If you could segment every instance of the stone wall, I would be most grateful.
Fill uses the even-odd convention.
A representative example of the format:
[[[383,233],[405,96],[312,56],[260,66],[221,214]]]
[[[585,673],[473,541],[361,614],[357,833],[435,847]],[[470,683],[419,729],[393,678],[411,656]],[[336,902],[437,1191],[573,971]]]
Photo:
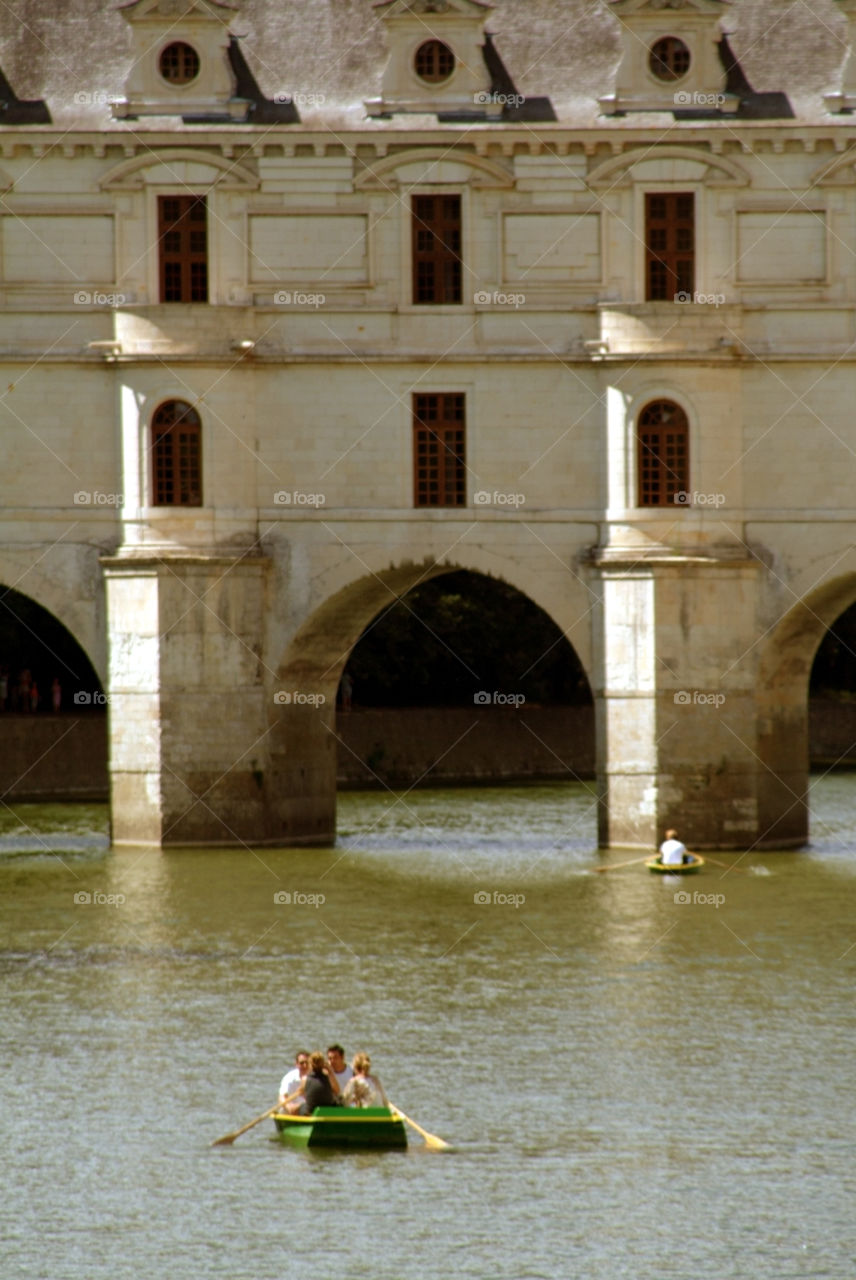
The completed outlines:
[[[828,768],[835,765],[856,767],[856,703],[817,698],[810,700],[809,708],[810,722],[810,760],[813,768]]]
[[[22,715],[7,713],[0,714],[0,796],[6,801],[107,801],[109,794],[107,767],[107,716],[93,712],[85,714],[37,715]]]
[[[410,785],[419,778],[427,785],[450,783],[493,782],[532,779],[592,778],[594,774],[594,708],[590,707],[526,707],[519,711],[504,707],[373,709],[359,709],[337,716],[339,786]]]

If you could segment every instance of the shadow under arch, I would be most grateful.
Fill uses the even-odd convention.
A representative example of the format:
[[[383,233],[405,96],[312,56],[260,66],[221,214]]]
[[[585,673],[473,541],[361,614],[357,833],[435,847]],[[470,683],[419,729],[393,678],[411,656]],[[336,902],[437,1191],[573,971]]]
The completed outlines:
[[[270,712],[269,766],[271,839],[304,844],[329,844],[335,839],[336,782],[337,768],[336,693],[350,653],[371,622],[416,586],[445,575],[466,571],[488,578],[484,571],[464,563],[407,563],[361,577],[336,592],[317,607],[294,634],[280,664]],[[516,590],[547,615],[568,639],[589,684],[593,688],[590,632],[585,611],[575,610],[572,592],[561,602],[540,599],[537,579],[520,586],[509,574],[498,579]],[[582,645],[570,639],[570,630],[579,626]]]
[[[794,606],[767,635],[759,662],[757,702],[758,711],[759,801],[759,843],[769,847],[791,847],[806,843],[809,837],[808,789],[810,765],[809,738],[809,686],[814,658],[827,631],[856,600],[856,573],[846,573],[827,581]]]
[[[0,584],[0,733],[3,739],[0,754],[0,797],[7,800],[106,800],[108,795],[106,698],[94,666],[80,642],[66,624],[35,598]]]

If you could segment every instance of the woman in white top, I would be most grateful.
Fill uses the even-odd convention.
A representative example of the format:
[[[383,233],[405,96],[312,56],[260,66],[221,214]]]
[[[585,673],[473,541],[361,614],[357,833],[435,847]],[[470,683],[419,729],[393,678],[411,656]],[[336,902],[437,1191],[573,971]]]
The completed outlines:
[[[361,1052],[356,1054],[352,1064],[354,1075],[344,1088],[344,1102],[346,1106],[367,1107],[390,1106],[379,1078],[370,1075],[371,1061],[367,1054]]]

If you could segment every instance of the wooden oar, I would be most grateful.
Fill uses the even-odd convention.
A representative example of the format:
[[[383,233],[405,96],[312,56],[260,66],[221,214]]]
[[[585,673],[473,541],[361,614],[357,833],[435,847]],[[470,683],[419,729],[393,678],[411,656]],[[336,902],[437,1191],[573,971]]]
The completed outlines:
[[[648,860],[654,855],[649,852],[641,857],[616,864],[596,867],[591,869],[594,872],[604,872],[640,863]]]
[[[213,1142],[212,1146],[232,1144],[238,1137],[264,1120],[280,1109],[280,1104],[279,1102],[267,1111],[238,1130],[222,1137]]]
[[[735,864],[726,864],[710,857],[707,853],[703,855],[705,861],[717,866],[724,868],[729,871],[734,870],[745,874],[749,873],[749,869],[739,867]]]
[[[443,1139],[431,1134],[411,1119],[395,1104],[390,1101],[390,1108],[395,1112],[409,1125],[421,1135],[424,1139],[427,1147],[434,1150],[452,1150],[451,1145],[444,1141]]]

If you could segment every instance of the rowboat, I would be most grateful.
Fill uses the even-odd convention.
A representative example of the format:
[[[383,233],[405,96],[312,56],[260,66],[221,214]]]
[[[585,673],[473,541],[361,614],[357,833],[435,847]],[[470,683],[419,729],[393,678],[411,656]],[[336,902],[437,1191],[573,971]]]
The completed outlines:
[[[405,1149],[407,1145],[406,1130],[401,1117],[387,1107],[365,1108],[320,1107],[310,1116],[291,1115],[286,1113],[274,1113],[273,1117],[279,1139],[288,1145],[299,1148],[368,1149]]]
[[[704,864],[704,860],[701,855],[692,853],[685,855],[691,860],[681,864],[671,865],[663,865],[659,855],[646,861],[645,865],[652,873],[663,874],[685,875],[697,873]]]

